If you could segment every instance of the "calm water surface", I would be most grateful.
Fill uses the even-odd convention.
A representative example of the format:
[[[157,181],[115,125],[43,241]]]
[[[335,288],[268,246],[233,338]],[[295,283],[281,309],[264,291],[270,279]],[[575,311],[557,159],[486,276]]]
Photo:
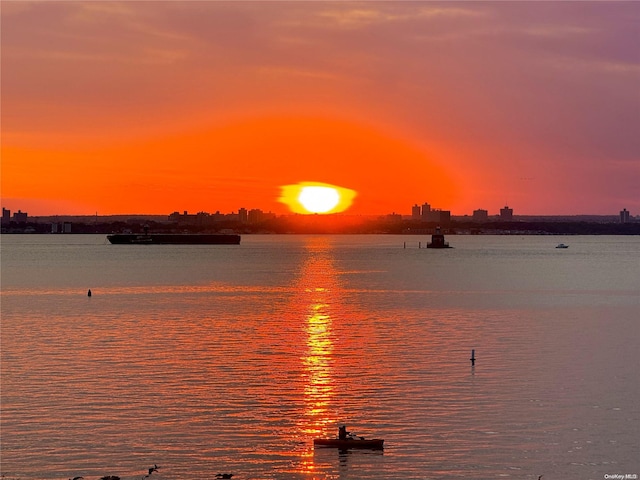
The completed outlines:
[[[210,479],[225,471],[240,479],[538,479],[601,479],[610,474],[640,474],[640,355],[640,237],[448,237],[454,250],[419,249],[429,238],[406,236],[244,236],[240,246],[182,246],[108,245],[100,235],[2,235],[1,424],[1,475],[11,479],[60,479],[119,475],[123,480],[140,479],[154,463],[161,467],[153,479]],[[313,450],[313,437],[334,435],[341,421],[361,436],[385,438],[385,452]],[[476,349],[476,367],[470,367],[470,349]],[[562,241],[571,248],[554,249]]]

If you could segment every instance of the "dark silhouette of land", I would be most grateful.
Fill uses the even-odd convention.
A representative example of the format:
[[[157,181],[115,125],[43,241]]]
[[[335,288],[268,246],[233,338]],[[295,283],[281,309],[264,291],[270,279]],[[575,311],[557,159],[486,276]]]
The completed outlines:
[[[251,234],[391,234],[424,235],[433,233],[437,227],[441,227],[443,233],[449,235],[462,234],[497,235],[640,235],[640,220],[623,223],[614,216],[539,217],[515,216],[512,221],[503,221],[498,218],[492,218],[483,222],[474,221],[467,217],[453,217],[445,224],[423,221],[393,214],[382,216],[316,215],[289,215],[277,217],[272,215],[257,219],[240,220],[228,215],[215,219],[208,217],[173,220],[166,216],[100,216],[29,217],[28,222],[2,222],[2,234],[20,233],[49,234],[80,234],[143,233],[147,226],[150,233],[228,233]]]

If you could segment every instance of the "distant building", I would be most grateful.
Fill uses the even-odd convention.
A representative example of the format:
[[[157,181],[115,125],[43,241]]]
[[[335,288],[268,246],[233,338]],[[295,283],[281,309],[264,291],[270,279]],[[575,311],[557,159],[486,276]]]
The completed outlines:
[[[450,211],[442,210],[437,210],[434,212],[438,213],[439,218],[438,222],[442,225],[449,225],[451,220],[451,213]]]
[[[478,209],[473,211],[473,218],[472,216],[473,221],[478,222],[484,222],[488,221],[488,210]]]
[[[185,210],[183,214],[181,214],[177,211],[169,215],[168,220],[172,222],[183,223],[188,223],[193,224],[197,223],[198,218],[196,214],[190,214]]]
[[[246,209],[247,208],[240,208],[238,211],[238,217],[239,221],[243,223],[247,223],[248,219],[248,213]]]
[[[252,209],[248,211],[248,223],[254,224],[258,224],[263,222],[272,220],[276,218],[276,215],[271,212],[265,212],[260,209]]]
[[[630,213],[625,208],[621,211],[620,212],[620,223],[629,223],[630,219]]]
[[[412,219],[419,219],[424,222],[446,224],[450,223],[451,215],[450,211],[448,211],[437,209],[432,209],[430,204],[425,203],[420,206],[417,204],[412,207]]]
[[[225,214],[221,213],[219,210],[209,216],[212,222],[220,222],[226,220],[224,219],[229,219],[238,221],[238,217],[237,215],[233,213]]]
[[[51,223],[51,233],[57,234],[66,233],[72,233],[72,223],[70,222],[61,222],[63,223],[53,222],[55,223]]]
[[[421,208],[421,219],[424,221],[430,221],[431,212],[431,208],[430,204],[426,203],[424,203]]]
[[[513,220],[513,209],[512,209],[507,206],[503,207],[505,208],[500,209],[500,219],[505,221],[509,221]]]
[[[16,211],[13,216],[13,221],[20,223],[24,223],[27,222],[28,216],[29,215],[25,212],[21,212],[19,209],[17,213]]]
[[[258,209],[252,209],[248,211],[247,219],[248,217],[248,222],[254,224],[262,222],[264,219],[264,214],[262,210]]]
[[[11,220],[11,212],[9,209],[3,208],[2,211],[2,223],[9,223]]]

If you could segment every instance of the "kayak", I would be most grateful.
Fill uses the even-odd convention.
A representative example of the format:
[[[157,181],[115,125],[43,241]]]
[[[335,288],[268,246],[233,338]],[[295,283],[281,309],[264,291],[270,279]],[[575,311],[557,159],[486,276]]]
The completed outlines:
[[[344,449],[377,449],[375,450],[383,449],[383,439],[345,438],[347,439],[327,438],[314,439],[314,447],[322,447]]]

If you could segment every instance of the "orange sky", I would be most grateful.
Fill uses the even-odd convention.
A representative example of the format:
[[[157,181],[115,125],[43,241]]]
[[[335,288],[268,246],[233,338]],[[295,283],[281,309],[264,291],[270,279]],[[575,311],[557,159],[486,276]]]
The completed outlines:
[[[427,202],[461,216],[481,207],[494,215],[506,202],[519,214],[615,214],[623,208],[640,214],[640,100],[637,89],[640,69],[636,28],[640,7],[638,3],[517,3],[341,2],[54,2],[2,2],[2,207],[34,214],[167,214],[179,210],[232,213],[242,207],[285,213],[288,207],[278,201],[281,185],[320,181],[357,191],[350,214],[410,213],[412,204]]]
[[[447,206],[455,198],[456,187],[447,171],[422,151],[405,141],[386,136],[380,132],[358,124],[317,118],[291,117],[265,117],[196,132],[164,136],[156,139],[124,142],[120,145],[22,149],[6,148],[7,169],[13,168],[11,187],[31,198],[59,197],[81,205],[104,205],[116,212],[136,212],[132,208],[144,209],[145,213],[162,213],[176,210],[229,212],[244,207],[283,212],[289,209],[278,202],[281,186],[306,181],[321,182],[346,187],[359,192],[350,213],[366,214],[374,212],[403,211],[424,198],[415,194],[421,192],[438,206]],[[9,159],[20,159],[12,166]]]

